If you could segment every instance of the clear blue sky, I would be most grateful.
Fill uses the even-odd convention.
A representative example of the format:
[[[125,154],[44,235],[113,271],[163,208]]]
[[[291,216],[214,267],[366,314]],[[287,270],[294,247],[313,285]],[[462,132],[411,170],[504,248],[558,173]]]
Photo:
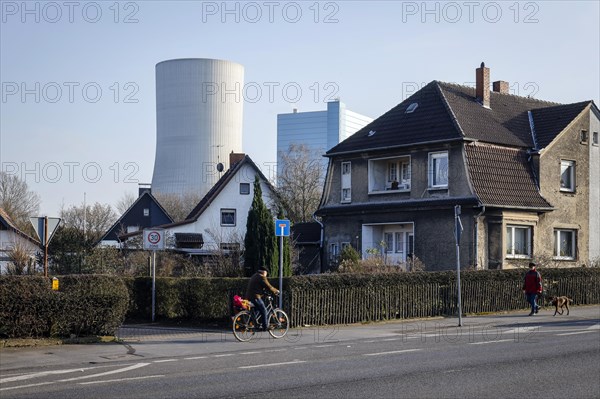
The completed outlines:
[[[114,204],[127,192],[137,192],[137,182],[151,182],[155,152],[155,63],[171,58],[217,58],[238,62],[245,66],[244,115],[243,148],[267,173],[276,161],[276,115],[297,108],[301,111],[324,110],[326,101],[338,96],[351,110],[376,118],[400,102],[417,87],[433,80],[469,84],[474,81],[475,69],[483,60],[491,70],[491,79],[510,81],[512,93],[562,103],[593,100],[599,105],[600,91],[600,10],[598,1],[524,1],[426,2],[417,1],[249,2],[162,1],[104,2],[43,2],[1,1],[0,75],[2,86],[0,134],[0,161],[2,170],[20,175],[42,198],[41,213],[54,217],[62,205],[82,204],[85,191],[88,201]]]

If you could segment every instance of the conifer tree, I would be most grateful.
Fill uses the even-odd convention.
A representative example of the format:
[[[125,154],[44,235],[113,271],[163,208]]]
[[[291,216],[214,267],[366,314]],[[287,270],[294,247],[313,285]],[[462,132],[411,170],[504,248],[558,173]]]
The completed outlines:
[[[278,264],[278,255],[274,222],[272,215],[266,206],[262,198],[262,191],[258,174],[254,182],[254,194],[252,204],[248,214],[244,244],[245,248],[244,261],[244,266],[247,277],[251,275],[259,268],[264,266],[269,271],[271,277],[273,270],[277,270]]]

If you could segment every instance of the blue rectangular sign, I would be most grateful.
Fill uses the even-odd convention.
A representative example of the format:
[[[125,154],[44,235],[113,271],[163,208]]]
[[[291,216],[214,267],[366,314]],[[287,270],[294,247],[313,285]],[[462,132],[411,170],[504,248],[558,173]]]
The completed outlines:
[[[289,236],[290,234],[290,221],[285,219],[277,219],[275,222],[275,228],[276,236]]]

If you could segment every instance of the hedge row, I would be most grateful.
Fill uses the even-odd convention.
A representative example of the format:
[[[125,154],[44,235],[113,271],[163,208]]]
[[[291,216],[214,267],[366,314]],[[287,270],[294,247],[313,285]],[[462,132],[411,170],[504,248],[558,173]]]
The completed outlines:
[[[362,275],[346,274],[332,274],[284,278],[284,309],[288,312],[293,326],[306,325],[340,324],[401,318],[425,317],[456,314],[457,292],[456,272],[442,272],[391,273]],[[234,294],[244,295],[248,278],[158,278],[156,282],[156,304],[155,315],[157,321],[205,321],[226,320],[232,314],[231,299]],[[461,294],[463,313],[471,313],[505,311],[526,308],[527,304],[521,290],[525,270],[461,271]],[[600,269],[593,268],[566,269],[539,269],[543,277],[546,296],[567,295],[573,298],[576,304],[600,304]],[[149,320],[151,316],[151,278],[138,278],[125,280],[130,290],[131,301],[127,318],[131,320]]]
[[[122,280],[118,277],[94,275],[69,275],[59,277],[59,291],[52,291],[52,279],[38,276],[0,276],[0,336],[9,338],[30,337],[61,337],[103,335],[114,335],[118,327],[123,323],[129,302],[128,290]]]

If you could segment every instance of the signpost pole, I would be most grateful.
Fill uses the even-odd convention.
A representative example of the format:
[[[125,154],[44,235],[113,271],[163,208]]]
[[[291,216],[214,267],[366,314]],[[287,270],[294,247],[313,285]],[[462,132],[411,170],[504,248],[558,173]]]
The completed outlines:
[[[44,276],[48,278],[48,218],[46,215],[44,218],[44,271]]]
[[[283,237],[283,227],[282,229],[282,233],[280,237],[280,241],[279,260],[279,289],[280,293],[279,298],[279,306],[280,310],[282,307],[282,302],[283,274]]]
[[[457,302],[459,322],[457,326],[462,327],[462,319],[461,296],[461,292],[460,269],[460,240],[462,229],[462,224],[460,220],[461,206],[457,205],[455,208],[455,227],[456,249],[457,275]]]
[[[152,251],[152,322],[156,321],[155,320],[155,296],[156,268],[156,251]]]

